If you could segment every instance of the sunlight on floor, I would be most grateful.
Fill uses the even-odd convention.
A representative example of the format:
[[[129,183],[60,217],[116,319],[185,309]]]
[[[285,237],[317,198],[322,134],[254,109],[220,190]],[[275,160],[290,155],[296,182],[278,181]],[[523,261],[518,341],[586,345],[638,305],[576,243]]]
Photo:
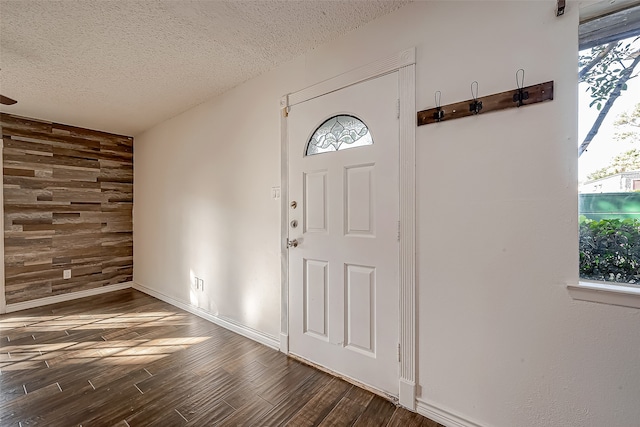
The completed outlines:
[[[112,365],[123,365],[146,364],[212,338],[207,336],[167,337],[144,337],[144,328],[160,326],[166,327],[189,325],[186,314],[164,311],[139,313],[110,313],[86,315],[8,316],[0,321],[0,372],[26,370],[78,364],[101,363]],[[49,343],[38,343],[38,334],[47,333]],[[66,342],[51,343],[51,333],[59,333],[60,339]]]

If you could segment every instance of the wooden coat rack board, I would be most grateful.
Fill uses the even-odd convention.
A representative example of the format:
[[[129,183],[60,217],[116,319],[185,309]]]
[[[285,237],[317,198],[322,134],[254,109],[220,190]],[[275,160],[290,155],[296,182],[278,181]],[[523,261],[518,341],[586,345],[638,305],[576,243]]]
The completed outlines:
[[[550,81],[544,83],[528,86],[521,89],[517,89],[503,92],[478,98],[421,111],[417,113],[417,125],[419,126],[456,119],[469,116],[484,114],[488,112],[530,105],[541,102],[553,100],[553,94],[554,82]]]

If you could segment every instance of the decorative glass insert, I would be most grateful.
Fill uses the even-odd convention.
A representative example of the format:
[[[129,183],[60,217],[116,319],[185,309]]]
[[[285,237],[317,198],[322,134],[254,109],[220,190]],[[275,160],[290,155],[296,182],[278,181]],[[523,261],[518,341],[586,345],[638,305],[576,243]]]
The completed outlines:
[[[307,146],[306,155],[312,155],[374,144],[371,135],[366,125],[359,118],[349,115],[337,115],[323,122],[316,130],[309,141]]]

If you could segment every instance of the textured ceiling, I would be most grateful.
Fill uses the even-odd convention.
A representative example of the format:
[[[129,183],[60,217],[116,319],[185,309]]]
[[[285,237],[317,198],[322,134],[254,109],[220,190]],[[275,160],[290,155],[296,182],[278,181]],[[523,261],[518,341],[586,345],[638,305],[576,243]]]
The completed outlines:
[[[412,0],[351,0],[347,1],[281,0],[245,1],[122,0],[112,1],[0,0],[0,93],[19,101],[17,105],[0,107],[4,112],[127,135],[135,135],[162,121],[174,116],[315,47],[378,17],[393,11]]]

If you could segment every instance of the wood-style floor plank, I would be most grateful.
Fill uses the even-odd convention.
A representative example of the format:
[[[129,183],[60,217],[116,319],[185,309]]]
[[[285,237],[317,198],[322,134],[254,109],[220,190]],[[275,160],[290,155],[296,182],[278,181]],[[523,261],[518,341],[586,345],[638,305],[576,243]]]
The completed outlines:
[[[102,425],[130,427],[141,426],[367,426],[442,427],[437,423],[396,406],[391,402],[244,337],[134,290],[121,291],[0,316],[0,426],[53,426]]]
[[[298,387],[291,391],[289,396],[278,404],[257,423],[253,426],[278,426],[285,425],[318,391],[325,387],[329,379],[327,374],[317,371],[309,377]]]
[[[351,425],[355,423],[365,410],[367,405],[371,401],[373,394],[364,390],[354,386],[346,394],[323,420],[319,425],[323,427]]]
[[[297,426],[314,426],[319,424],[331,411],[350,389],[352,385],[333,377],[328,384],[323,389],[310,399],[307,403],[295,416],[291,418],[287,425],[292,427]]]
[[[373,396],[365,410],[353,426],[359,427],[376,426],[386,426],[395,412],[396,408],[391,402],[379,396]]]
[[[409,411],[403,408],[397,408],[388,424],[388,427],[442,427],[441,425],[418,414]]]

